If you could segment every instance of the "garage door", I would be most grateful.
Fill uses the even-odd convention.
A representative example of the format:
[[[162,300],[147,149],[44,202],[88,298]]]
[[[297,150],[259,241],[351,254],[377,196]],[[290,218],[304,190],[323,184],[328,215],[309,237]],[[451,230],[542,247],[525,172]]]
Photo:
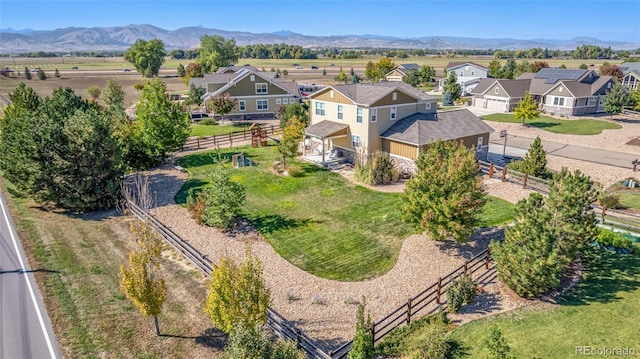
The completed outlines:
[[[501,112],[505,112],[506,104],[506,103],[507,102],[493,99],[487,99],[486,102],[486,108],[492,110],[500,111]]]

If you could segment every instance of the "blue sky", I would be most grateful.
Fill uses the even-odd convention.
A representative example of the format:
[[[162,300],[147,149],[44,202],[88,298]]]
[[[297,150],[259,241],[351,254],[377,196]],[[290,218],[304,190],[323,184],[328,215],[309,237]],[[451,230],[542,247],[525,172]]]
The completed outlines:
[[[149,24],[169,30],[187,26],[200,26],[232,31],[269,32],[288,30],[308,35],[321,35],[370,34],[403,37],[444,36],[457,36],[487,38],[548,39],[568,39],[585,36],[606,40],[640,42],[640,0],[604,1],[587,0],[547,1],[502,0],[494,1],[438,1],[424,0],[402,1],[377,0],[281,1],[251,1],[247,0],[221,1],[136,0],[124,1],[89,0],[43,1],[0,0],[0,28],[49,30],[67,27],[95,27],[122,26],[130,24]]]

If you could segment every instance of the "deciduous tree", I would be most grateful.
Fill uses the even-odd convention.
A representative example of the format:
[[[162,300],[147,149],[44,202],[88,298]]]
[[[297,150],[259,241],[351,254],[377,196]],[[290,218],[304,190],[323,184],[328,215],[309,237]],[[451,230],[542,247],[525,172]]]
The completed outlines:
[[[111,112],[124,113],[124,100],[126,96],[126,93],[117,79],[110,76],[106,81],[105,85],[102,91],[102,98],[105,103],[107,107]]]
[[[224,115],[232,111],[236,106],[238,102],[237,99],[231,97],[229,93],[225,93],[223,94],[217,95],[211,98],[207,103],[207,107],[211,109],[216,113],[221,115],[222,120],[224,119]]]
[[[305,128],[309,122],[309,118],[308,107],[303,103],[290,103],[292,104],[284,105],[280,106],[277,111],[280,119],[280,127],[285,128],[287,125],[287,123],[291,118],[296,117],[300,121],[304,122]]]
[[[622,70],[618,65],[614,64],[605,63],[599,68],[599,72],[601,76],[610,76],[615,77],[617,81],[621,81],[624,76],[624,74]]]
[[[88,93],[91,98],[91,100],[96,101],[100,96],[101,92],[100,88],[96,85],[91,85],[87,90]]]
[[[606,97],[604,100],[603,107],[604,111],[610,113],[612,119],[614,114],[619,114],[623,109],[630,101],[630,97],[626,88],[622,84],[618,82],[613,85],[606,93]]]
[[[153,231],[148,223],[135,221],[131,225],[131,234],[129,248],[129,266],[122,265],[120,269],[120,289],[140,311],[144,316],[153,316],[155,334],[160,335],[158,316],[162,311],[162,307],[166,296],[166,289],[164,280],[160,272],[160,264],[162,248],[162,241],[157,233]]]
[[[200,40],[200,48],[198,56],[198,60],[202,66],[204,73],[215,72],[218,68],[233,65],[238,61],[238,55],[236,52],[236,44],[234,39],[225,39],[224,37],[216,35],[203,35]]]
[[[528,92],[524,99],[518,103],[518,104],[514,109],[513,118],[516,119],[522,120],[522,125],[525,126],[525,120],[531,121],[539,118],[539,114],[538,105],[536,101],[532,97]]]
[[[453,141],[443,141],[439,140],[430,144],[425,152],[421,152],[417,161],[418,173],[408,181],[402,197],[403,203],[400,209],[403,221],[410,224],[416,231],[426,231],[433,240],[442,240],[448,237],[452,237],[457,241],[462,243],[467,241],[478,222],[477,213],[485,205],[484,191],[481,177],[478,176],[478,167],[473,152],[468,150],[460,143]]]
[[[304,134],[305,124],[295,116],[288,119],[286,126],[283,129],[282,138],[278,146],[278,150],[282,157],[283,166],[286,168],[286,163],[287,159],[294,158],[297,154],[299,143],[303,140]]]
[[[124,59],[130,63],[143,77],[154,77],[158,76],[159,70],[164,61],[165,51],[164,43],[160,40],[155,38],[148,41],[139,38],[125,53]]]
[[[239,325],[248,328],[254,328],[258,325],[266,324],[266,312],[270,302],[270,291],[266,286],[263,276],[262,264],[260,260],[252,254],[250,247],[247,247],[245,254],[245,261],[239,265],[229,258],[223,258],[217,266],[213,269],[204,310],[209,316],[216,327],[227,333],[231,333],[234,328]]]

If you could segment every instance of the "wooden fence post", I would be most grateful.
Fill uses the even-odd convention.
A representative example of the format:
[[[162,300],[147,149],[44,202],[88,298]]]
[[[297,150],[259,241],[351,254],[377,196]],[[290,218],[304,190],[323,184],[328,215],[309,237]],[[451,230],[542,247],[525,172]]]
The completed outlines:
[[[494,173],[494,165],[495,164],[491,163],[489,169],[489,178],[492,178]]]
[[[216,146],[216,136],[214,133],[213,138],[213,145]]]
[[[485,268],[487,269],[489,268],[490,260],[490,250],[488,247],[487,250],[485,258]]]
[[[441,284],[442,280],[440,276],[438,279],[437,286],[436,297],[436,301],[438,305],[441,304]]]
[[[469,261],[467,259],[464,264],[464,273],[466,274],[468,271],[468,265]]]
[[[376,333],[375,328],[375,322],[372,322],[371,327],[372,344],[372,346],[375,346],[375,341],[376,343],[375,336]]]
[[[412,299],[413,298],[409,297],[407,303],[407,314],[406,323],[408,326],[411,322],[412,310]]]
[[[526,189],[527,182],[528,176],[528,174],[525,174],[524,177],[523,184],[523,188]]]
[[[300,341],[301,335],[301,331],[300,329],[296,329],[296,341],[295,339],[296,346],[299,350],[301,348],[300,344],[301,340]]]
[[[246,140],[246,127],[243,127],[243,140]]]
[[[502,182],[505,182],[506,180],[507,169],[508,168],[504,167],[502,173],[502,179],[501,177]]]
[[[200,137],[198,137],[197,140],[197,148],[200,149]]]

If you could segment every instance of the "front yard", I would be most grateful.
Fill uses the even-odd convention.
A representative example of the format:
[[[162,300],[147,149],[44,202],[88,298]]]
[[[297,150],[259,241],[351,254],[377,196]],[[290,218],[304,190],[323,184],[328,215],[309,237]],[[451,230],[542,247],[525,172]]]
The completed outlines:
[[[304,169],[302,177],[288,177],[275,175],[270,170],[271,163],[278,157],[275,147],[257,148],[244,147],[236,150],[222,150],[222,156],[228,158],[234,153],[244,152],[258,166],[233,169],[233,179],[243,184],[247,190],[247,200],[244,216],[251,222],[282,257],[302,269],[320,277],[345,281],[357,281],[381,275],[391,269],[396,262],[403,240],[412,233],[412,228],[401,222],[399,211],[400,195],[396,193],[383,193],[353,184],[340,175],[323,169],[311,163],[293,161]],[[207,176],[213,165],[214,152],[210,151],[187,156],[179,160],[177,164],[188,170],[191,177],[175,198],[178,203],[185,203],[188,189],[201,187],[207,184]],[[502,224],[512,219],[513,204],[497,199],[491,199],[482,214],[483,225],[489,226]]]
[[[535,127],[549,132],[561,134],[586,135],[596,135],[602,133],[603,130],[612,129],[621,129],[620,125],[610,122],[591,119],[568,120],[558,119],[540,114],[539,118],[533,121],[525,121],[525,125]],[[484,115],[480,117],[484,120],[489,121],[512,123],[522,123],[522,120],[514,119],[512,114],[508,113],[496,113],[498,114]]]

